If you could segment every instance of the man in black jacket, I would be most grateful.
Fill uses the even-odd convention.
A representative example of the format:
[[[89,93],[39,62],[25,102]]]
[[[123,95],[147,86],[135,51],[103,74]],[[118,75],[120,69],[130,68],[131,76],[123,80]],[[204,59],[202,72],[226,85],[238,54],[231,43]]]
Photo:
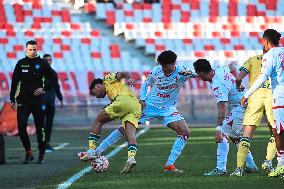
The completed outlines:
[[[38,144],[39,153],[38,162],[36,163],[42,164],[44,163],[45,145],[46,145],[45,141],[44,120],[45,115],[44,90],[44,78],[48,79],[52,81],[56,81],[57,77],[56,73],[50,66],[50,65],[37,55],[37,45],[36,41],[31,40],[26,43],[26,57],[18,61],[15,67],[13,74],[11,86],[10,97],[12,108],[17,111],[17,119],[19,134],[22,143],[26,151],[25,159],[23,163],[28,164],[34,159],[28,134],[26,130],[29,116],[32,112],[34,118],[34,122],[36,127],[36,132]]]
[[[63,105],[63,97],[61,93],[60,88],[58,81],[58,80],[55,82],[51,82],[51,81],[46,79],[45,82],[45,91],[46,109],[45,126],[46,138],[46,149],[48,153],[48,151],[52,151],[55,150],[51,147],[50,142],[51,135],[53,124],[54,117],[55,113],[55,97],[56,95],[61,104],[61,108]],[[52,58],[50,54],[44,54],[43,58],[51,67],[52,62]]]

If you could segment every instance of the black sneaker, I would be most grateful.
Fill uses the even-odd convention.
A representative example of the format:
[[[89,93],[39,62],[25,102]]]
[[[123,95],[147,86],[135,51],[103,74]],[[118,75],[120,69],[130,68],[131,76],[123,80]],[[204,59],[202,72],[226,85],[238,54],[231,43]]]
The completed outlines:
[[[51,146],[49,145],[51,144],[47,144],[46,146],[46,150],[45,148],[46,152],[51,152],[56,150]]]
[[[25,164],[29,164],[32,163],[30,162],[34,160],[34,159],[33,155],[27,154],[26,154],[24,162],[21,163]]]
[[[44,156],[43,155],[39,155],[39,157],[37,163],[38,164],[44,164],[45,163],[44,158]]]

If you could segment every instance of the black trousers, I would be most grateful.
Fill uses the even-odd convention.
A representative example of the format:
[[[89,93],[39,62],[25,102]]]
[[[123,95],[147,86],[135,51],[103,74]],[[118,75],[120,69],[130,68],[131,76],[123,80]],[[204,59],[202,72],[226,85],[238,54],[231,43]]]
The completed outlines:
[[[49,144],[51,137],[52,130],[54,117],[55,113],[55,105],[50,103],[47,103],[46,105],[46,109],[45,124],[46,140],[46,144]]]
[[[35,125],[39,152],[39,155],[44,155],[45,151],[46,144],[45,139],[45,129],[44,131],[45,125],[44,119],[45,115],[45,105],[44,103],[30,102],[21,103],[18,103],[17,112],[17,119],[19,134],[22,143],[26,151],[27,151],[31,150],[31,146],[28,134],[26,130],[27,129],[28,119],[31,113],[33,116]]]

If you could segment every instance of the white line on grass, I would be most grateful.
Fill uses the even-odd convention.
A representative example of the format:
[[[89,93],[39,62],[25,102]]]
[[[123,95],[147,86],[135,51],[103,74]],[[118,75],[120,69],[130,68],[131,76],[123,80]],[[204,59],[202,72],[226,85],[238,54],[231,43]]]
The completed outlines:
[[[92,170],[91,166],[89,166],[85,168],[72,176],[68,179],[62,183],[58,185],[57,189],[66,189],[72,185],[74,183],[80,178]],[[110,158],[117,154],[120,151],[125,147],[126,147],[128,143],[126,142],[125,142],[113,150],[108,154],[105,156],[108,158]],[[149,125],[142,130],[139,131],[136,136],[137,138],[141,135],[148,131],[150,129]]]
[[[61,143],[61,144],[53,148],[56,150],[62,149],[66,146],[70,144],[68,143]]]

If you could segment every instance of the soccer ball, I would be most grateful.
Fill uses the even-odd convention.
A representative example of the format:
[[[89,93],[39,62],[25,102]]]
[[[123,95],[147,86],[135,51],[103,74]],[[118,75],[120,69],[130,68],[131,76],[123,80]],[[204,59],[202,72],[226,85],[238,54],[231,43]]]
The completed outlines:
[[[94,171],[98,173],[100,173],[104,172],[108,169],[109,163],[109,162],[105,156],[97,156],[97,157],[91,160],[91,166]]]

